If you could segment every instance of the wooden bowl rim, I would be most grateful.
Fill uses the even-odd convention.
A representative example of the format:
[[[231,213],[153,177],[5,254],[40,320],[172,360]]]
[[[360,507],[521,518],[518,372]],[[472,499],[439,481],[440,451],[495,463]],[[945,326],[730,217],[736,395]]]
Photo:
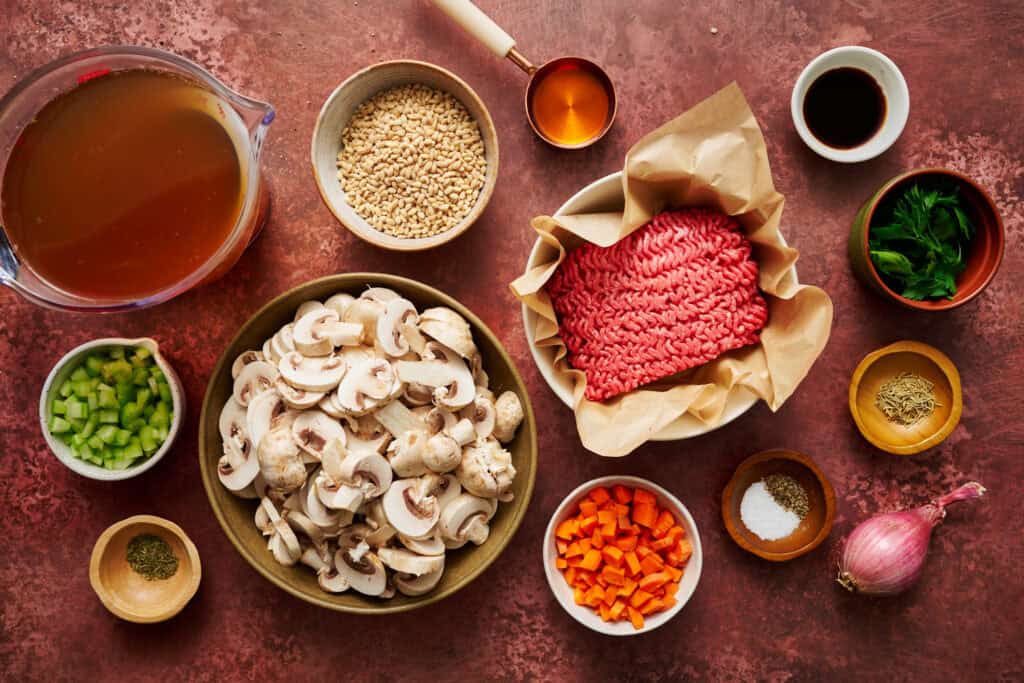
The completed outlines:
[[[849,409],[860,434],[876,447],[886,452],[897,455],[914,455],[937,445],[947,438],[959,423],[962,413],[963,404],[961,380],[956,366],[948,356],[938,349],[922,342],[903,340],[888,345],[871,352],[862,359],[856,368],[851,379],[848,396]],[[936,364],[943,373],[951,387],[952,403],[950,415],[935,433],[919,442],[906,445],[893,444],[882,440],[869,429],[857,405],[857,395],[864,375],[880,359],[897,353],[913,353],[924,357]]]
[[[906,171],[890,179],[873,195],[864,214],[864,226],[860,249],[865,256],[866,270],[872,279],[888,296],[904,306],[918,310],[931,312],[951,310],[970,302],[986,289],[1000,268],[1004,256],[1005,246],[1005,227],[1000,213],[994,201],[986,190],[966,175],[957,171],[941,167],[926,167]],[[911,178],[929,175],[945,176],[971,188],[984,199],[984,208],[995,221],[996,231],[995,239],[997,256],[994,264],[976,289],[960,300],[951,301],[943,299],[924,302],[906,298],[891,289],[885,282],[874,266],[869,253],[869,237],[871,222],[878,207],[895,186]]]
[[[406,59],[395,59],[381,62],[368,66],[354,73],[337,86],[325,100],[318,113],[311,138],[310,157],[311,169],[321,200],[338,222],[359,238],[380,248],[400,252],[425,250],[445,244],[467,231],[480,217],[490,201],[497,183],[500,155],[497,131],[487,107],[473,88],[452,72],[440,66],[425,61]],[[429,237],[413,238],[394,238],[398,242],[386,240],[383,236],[393,237],[370,226],[368,231],[345,220],[328,197],[316,165],[316,142],[328,108],[343,90],[373,71],[396,68],[403,66],[433,71],[455,83],[480,110],[482,117],[475,117],[482,137],[493,148],[493,155],[486,156],[487,168],[494,167],[493,177],[485,175],[485,181],[476,202],[471,210],[458,224],[446,231]]]
[[[117,617],[135,623],[155,623],[167,620],[179,613],[197,592],[202,573],[200,557],[193,542],[180,526],[166,519],[153,515],[143,514],[129,517],[111,525],[100,535],[94,545],[90,560],[89,571],[90,584],[104,606]],[[100,578],[100,567],[113,536],[122,530],[134,526],[142,524],[156,526],[167,531],[180,540],[186,551],[189,561],[190,580],[176,598],[168,603],[163,610],[153,615],[143,616],[122,608],[121,602],[115,600]]]
[[[777,562],[787,561],[808,553],[818,547],[829,535],[833,526],[835,511],[835,492],[827,477],[810,456],[788,449],[769,449],[748,457],[737,467],[723,492],[721,502],[721,512],[726,529],[735,543],[745,550],[764,559]],[[763,549],[753,544],[738,531],[738,522],[733,516],[730,505],[739,477],[757,463],[772,460],[787,460],[796,462],[806,467],[812,472],[822,488],[825,502],[825,518],[818,532],[812,540],[799,548],[785,552],[776,552]]]
[[[480,576],[504,551],[520,527],[531,501],[536,477],[538,454],[535,418],[527,388],[513,360],[496,335],[467,307],[453,297],[427,284],[397,275],[368,272],[356,272],[329,275],[299,284],[273,298],[245,321],[224,349],[210,377],[204,397],[199,423],[198,454],[203,484],[210,504],[221,528],[241,557],[262,576],[276,586],[305,602],[334,611],[353,614],[378,615],[405,612],[421,608],[453,595]],[[234,359],[226,353],[253,324],[286,298],[298,292],[331,281],[339,289],[354,286],[379,285],[393,288],[401,292],[405,288],[421,288],[431,296],[436,297],[441,305],[449,306],[468,320],[474,332],[480,332],[493,344],[502,360],[509,368],[524,409],[524,421],[520,429],[527,429],[529,447],[527,456],[531,466],[521,504],[508,513],[512,515],[507,535],[500,539],[490,562],[482,562],[458,582],[444,590],[433,590],[409,605],[351,606],[332,602],[326,593],[322,596],[303,593],[289,582],[279,578],[265,568],[251,556],[215,501],[213,487],[220,485],[215,473],[208,466],[204,434],[209,410],[215,410],[211,405],[215,378],[228,371]]]

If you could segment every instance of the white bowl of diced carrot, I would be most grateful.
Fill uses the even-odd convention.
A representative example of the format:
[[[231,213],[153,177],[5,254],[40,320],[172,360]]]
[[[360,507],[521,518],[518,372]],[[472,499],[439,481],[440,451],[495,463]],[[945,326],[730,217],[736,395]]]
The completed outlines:
[[[652,482],[633,476],[607,476],[584,483],[569,494],[561,503],[550,520],[544,539],[543,554],[545,572],[550,588],[561,605],[572,617],[592,630],[608,635],[623,636],[647,632],[664,624],[682,609],[697,588],[702,566],[702,550],[695,522],[681,502],[665,489]]]

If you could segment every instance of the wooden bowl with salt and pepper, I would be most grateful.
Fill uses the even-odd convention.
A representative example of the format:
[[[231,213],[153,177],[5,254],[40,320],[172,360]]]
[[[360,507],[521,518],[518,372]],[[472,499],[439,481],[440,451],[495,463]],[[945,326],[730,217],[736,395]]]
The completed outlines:
[[[118,522],[106,529],[96,541],[90,561],[89,576],[91,585],[105,607],[119,618],[136,623],[154,623],[167,620],[179,613],[196,593],[201,579],[201,565],[196,546],[179,526],[165,519],[150,515],[137,515]],[[159,574],[147,579],[129,563],[129,545],[139,536],[151,541],[156,537],[164,552],[170,550],[177,562],[176,567],[164,572],[171,575],[158,579]],[[154,567],[158,571],[166,568]]]
[[[959,373],[950,358],[934,347],[916,341],[900,341],[870,353],[859,364],[853,374],[849,390],[849,410],[861,434],[877,448],[896,455],[913,455],[938,445],[952,432],[959,422],[963,407],[962,389]],[[876,397],[883,386],[902,373],[911,373],[930,383],[935,405],[930,413],[912,424],[906,425],[890,420],[876,405]]]
[[[778,449],[761,452],[750,457],[739,465],[722,494],[722,517],[728,533],[741,548],[770,561],[787,561],[808,553],[822,543],[831,531],[835,510],[835,493],[828,479],[809,456],[793,451]],[[806,513],[792,532],[776,540],[764,540],[744,523],[741,513],[741,504],[748,489],[772,475],[784,475],[806,493]]]

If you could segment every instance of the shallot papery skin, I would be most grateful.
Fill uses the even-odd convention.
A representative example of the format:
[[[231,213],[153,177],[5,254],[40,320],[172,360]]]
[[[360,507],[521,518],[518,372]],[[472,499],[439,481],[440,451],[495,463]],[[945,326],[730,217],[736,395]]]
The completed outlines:
[[[857,526],[847,539],[840,562],[837,580],[843,587],[852,592],[876,596],[892,596],[905,591],[919,579],[924,565],[933,529],[945,518],[945,507],[954,502],[981,497],[987,490],[975,481],[960,487],[930,503],[916,509],[882,514],[868,519]]]

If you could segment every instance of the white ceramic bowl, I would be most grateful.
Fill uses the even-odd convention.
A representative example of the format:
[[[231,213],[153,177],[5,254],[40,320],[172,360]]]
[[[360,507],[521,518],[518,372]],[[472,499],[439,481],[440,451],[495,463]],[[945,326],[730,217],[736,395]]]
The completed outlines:
[[[157,342],[150,338],[103,338],[87,342],[71,350],[57,362],[47,377],[41,393],[39,407],[40,427],[47,444],[56,457],[67,467],[78,474],[91,479],[102,481],[114,481],[132,478],[152,468],[170,449],[180,429],[186,408],[183,388],[179,377],[159,351]],[[69,447],[51,435],[49,429],[50,406],[64,380],[71,374],[73,366],[88,353],[113,347],[140,347],[150,350],[156,363],[167,379],[172,398],[173,415],[166,440],[155,453],[138,464],[122,470],[109,470],[77,458]]]
[[[639,477],[614,475],[594,479],[579,486],[564,499],[553,514],[545,533],[542,552],[545,573],[549,586],[560,604],[575,620],[592,630],[606,635],[627,636],[645,633],[655,629],[666,623],[680,611],[694,593],[700,578],[702,567],[702,548],[696,524],[687,509],[676,497],[660,486]],[[642,629],[635,629],[629,621],[605,622],[593,608],[575,604],[572,588],[567,584],[561,571],[555,567],[557,552],[555,541],[555,531],[557,526],[571,515],[580,501],[596,486],[612,487],[616,485],[645,488],[656,494],[659,506],[669,509],[684,529],[693,547],[692,556],[685,567],[676,597],[677,603],[668,610],[647,616]]]
[[[878,156],[890,148],[902,133],[908,119],[910,102],[908,86],[901,72],[894,62],[882,53],[869,48],[858,46],[843,46],[826,51],[810,62],[800,75],[793,89],[791,99],[791,113],[797,132],[805,143],[819,155],[834,161],[845,163],[854,163],[868,160]],[[833,148],[821,142],[810,131],[804,118],[803,109],[804,99],[811,84],[825,72],[844,67],[852,67],[867,72],[880,85],[886,100],[886,114],[882,125],[872,138],[857,147],[846,149]]]
[[[341,224],[362,239],[385,249],[407,251],[427,249],[448,242],[469,228],[480,216],[490,199],[497,180],[499,157],[497,134],[491,117],[483,102],[471,87],[452,73],[436,65],[412,60],[396,60],[376,64],[355,73],[335,89],[324,103],[318,115],[313,133],[310,152],[314,178],[323,201]],[[470,213],[451,229],[436,235],[420,238],[398,238],[375,228],[352,209],[338,180],[336,164],[342,133],[358,106],[378,92],[404,84],[424,84],[450,94],[460,101],[477,123],[483,140],[487,165],[484,183],[476,202]]]
[[[579,191],[557,210],[556,215],[613,211],[622,211],[624,199],[622,189],[621,172],[615,172],[591,183]],[[716,426],[710,427],[691,415],[683,415],[651,437],[651,441],[664,441],[691,438],[711,431],[725,425],[734,420],[751,408],[758,400],[754,394],[745,388],[740,388],[729,397],[721,420]],[[572,407],[573,386],[568,376],[556,375],[554,365],[555,351],[553,347],[539,347],[534,340],[538,315],[523,303],[522,310],[524,329],[532,356],[541,374],[551,389],[567,407]],[[544,261],[553,259],[556,251],[538,238],[529,256],[527,271]],[[796,269],[793,265],[793,277],[796,282]]]

